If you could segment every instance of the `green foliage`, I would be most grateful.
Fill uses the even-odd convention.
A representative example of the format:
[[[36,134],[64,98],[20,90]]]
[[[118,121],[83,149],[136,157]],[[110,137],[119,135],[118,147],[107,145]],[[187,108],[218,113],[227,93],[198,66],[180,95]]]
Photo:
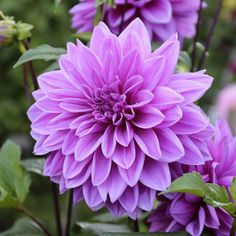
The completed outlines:
[[[219,207],[225,209],[231,216],[235,218],[236,216],[236,205],[230,201],[230,198],[225,188],[218,185],[209,183],[205,183],[199,173],[188,173],[175,180],[167,190],[160,194],[177,192],[182,193],[187,193],[195,195],[203,198],[203,201],[210,205],[214,207]],[[230,189],[234,195],[235,193],[235,181],[234,179]]]
[[[52,60],[57,60],[60,56],[62,54],[66,53],[66,50],[62,48],[55,48],[51,46],[47,45],[41,45],[33,49],[28,50],[21,56],[13,67],[14,68],[27,62],[35,60],[43,60],[47,61]]]
[[[99,223],[81,222],[77,222],[74,228],[74,232],[77,233],[78,233],[81,231],[89,232],[90,234],[95,235],[101,235],[102,233],[109,232],[131,232],[127,225],[121,224],[103,223]]]
[[[191,60],[189,54],[185,51],[181,51],[180,54],[176,70],[178,71],[176,72],[189,72],[191,68]]]
[[[30,176],[21,165],[20,158],[21,152],[19,146],[8,140],[2,147],[0,151],[0,207],[9,207],[16,208],[21,207],[29,191],[29,187],[31,182]]]
[[[200,173],[189,173],[185,174],[181,177],[175,180],[167,190],[162,193],[162,194],[175,192],[188,193],[193,194],[200,197],[204,197],[205,196],[206,188],[205,184],[200,175],[198,174]]]
[[[31,159],[27,159],[22,161],[22,165],[24,166],[27,171],[41,175],[43,175],[43,167],[45,160],[43,159],[37,158],[33,158]]]
[[[236,177],[234,177],[230,187],[230,193],[233,200],[236,205]]]
[[[43,236],[45,235],[39,227],[31,220],[27,218],[20,218],[20,219],[16,221],[12,228],[2,233],[0,233],[0,236]]]

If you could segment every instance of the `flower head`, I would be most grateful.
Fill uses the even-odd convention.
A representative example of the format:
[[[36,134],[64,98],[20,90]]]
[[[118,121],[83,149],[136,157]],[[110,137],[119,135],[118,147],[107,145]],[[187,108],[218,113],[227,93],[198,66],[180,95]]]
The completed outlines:
[[[115,0],[115,7],[109,6],[104,8],[104,20],[111,30],[114,33],[118,35],[120,31],[126,27],[132,20],[138,17],[143,21],[146,26],[149,33],[149,36],[155,40],[165,41],[176,32],[178,33],[180,39],[193,37],[195,34],[195,24],[197,20],[197,14],[200,4],[200,0],[191,1],[185,0],[143,0],[139,1],[133,0]],[[93,30],[93,21],[96,15],[95,0],[83,0],[69,11],[73,15],[72,22],[72,26],[79,33]]]
[[[2,12],[0,10],[0,17],[2,17],[2,19],[0,21],[0,47],[3,46],[11,44],[13,42],[15,33],[16,33],[15,27],[16,23],[12,18],[4,16]]]
[[[155,232],[161,231],[172,232],[185,230],[193,236],[200,236],[204,230],[207,230],[214,233],[214,235],[225,236],[229,235],[233,220],[231,216],[222,209],[218,208],[216,209],[204,203],[202,199],[189,194],[179,194],[169,195],[169,194],[162,198],[160,204],[150,217],[148,221],[151,223],[150,231]],[[213,140],[209,141],[208,146],[212,159],[208,161],[203,165],[197,166],[186,166],[178,164],[173,164],[171,168],[172,170],[173,178],[176,178],[184,173],[195,171],[201,174],[205,182],[217,184],[225,187],[229,187],[232,181],[234,176],[236,176],[236,160],[235,156],[236,146],[236,138],[232,136],[226,121],[220,120],[217,124],[216,134]]]
[[[152,53],[148,32],[140,20],[136,18],[118,37],[112,34],[104,23],[100,23],[93,31],[89,49],[78,40],[77,45],[68,42],[67,53],[59,58],[59,70],[43,74],[38,78],[40,89],[33,94],[37,102],[28,110],[28,116],[32,123],[32,135],[36,141],[34,152],[38,155],[49,154],[44,169],[44,174],[50,176],[51,180],[59,184],[61,192],[74,188],[74,201],[77,202],[84,198],[90,208],[96,210],[106,205],[113,214],[120,215],[125,213],[134,218],[143,210],[152,210],[156,192],[164,190],[169,186],[171,181],[169,167],[169,163],[176,161],[187,164],[204,164],[207,151],[204,142],[212,136],[212,130],[204,113],[193,102],[200,98],[212,83],[212,78],[202,72],[178,74],[174,73],[179,54],[179,42],[175,34],[158,49]]]

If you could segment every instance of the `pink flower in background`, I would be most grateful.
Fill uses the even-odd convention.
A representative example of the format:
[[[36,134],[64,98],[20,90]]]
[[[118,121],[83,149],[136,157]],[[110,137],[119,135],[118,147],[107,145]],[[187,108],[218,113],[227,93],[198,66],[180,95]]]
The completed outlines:
[[[216,111],[220,117],[226,118],[234,134],[236,133],[236,84],[230,84],[221,90],[218,95],[216,103]]]
[[[200,0],[188,1],[190,0],[142,0],[138,1],[134,0],[115,0],[116,7],[106,7],[105,9],[104,20],[112,32],[118,35],[121,29],[123,30],[132,20],[138,17],[143,21],[149,33],[151,39],[162,41],[167,40],[172,35],[177,32],[181,41],[184,38],[192,38],[195,34],[195,24],[197,20],[197,14],[200,4]],[[70,11],[72,15],[72,26],[79,33],[93,30],[93,21],[96,15],[95,0],[82,0],[80,3],[73,7]],[[121,25],[123,18],[123,25]]]
[[[60,185],[61,193],[69,189],[74,189],[74,203],[84,199],[90,208],[94,210],[99,209],[105,205],[115,216],[126,214],[135,219],[142,210],[150,211],[153,207],[157,191],[163,191],[170,185],[171,181],[169,163],[178,162],[189,165],[198,165],[204,163],[208,154],[205,143],[212,135],[212,129],[206,116],[193,102],[199,99],[211,85],[212,81],[211,77],[201,72],[192,73],[174,74],[179,55],[179,43],[176,34],[155,51],[151,53],[151,46],[147,30],[141,20],[135,19],[118,37],[111,33],[105,24],[101,23],[94,29],[89,48],[78,41],[76,45],[68,42],[67,53],[59,58],[59,70],[43,74],[38,78],[40,89],[33,93],[36,101],[27,112],[32,124],[32,135],[36,142],[34,150],[35,154],[42,155],[49,154],[44,169],[44,174]]]
[[[205,229],[219,236],[229,236],[233,220],[231,216],[222,209],[216,209],[203,202],[201,198],[188,194],[170,194],[162,198],[160,204],[148,219],[151,224],[150,229],[151,232],[173,232],[186,230],[189,233],[194,236],[200,236]],[[177,164],[176,163],[171,165],[173,179],[180,177],[183,173],[194,172],[192,171],[199,172],[207,183],[214,183],[225,187],[229,187],[236,173],[236,138],[232,136],[226,121],[222,120],[217,123],[217,130],[214,139],[207,144],[211,155],[212,160],[207,161],[204,165],[198,166],[189,166]]]
[[[236,113],[236,84],[233,84],[229,85],[222,90],[220,92],[217,99],[217,103],[216,106],[220,116],[227,118],[229,118],[231,112],[235,111]]]

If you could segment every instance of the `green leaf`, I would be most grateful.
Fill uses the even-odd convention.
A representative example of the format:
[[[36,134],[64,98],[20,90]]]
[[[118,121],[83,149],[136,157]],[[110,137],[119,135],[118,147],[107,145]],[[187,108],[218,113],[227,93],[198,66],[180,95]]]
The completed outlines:
[[[185,51],[181,51],[180,54],[177,66],[177,71],[180,72],[185,72],[190,71],[191,65],[191,60],[189,54]]]
[[[31,181],[30,176],[22,166],[21,167],[20,156],[21,152],[19,146],[14,143],[8,140],[2,147],[0,151],[0,207],[11,207],[15,208],[20,207],[23,203],[28,193]]]
[[[89,235],[91,234],[96,235],[100,235],[105,232],[130,232],[130,230],[127,225],[119,224],[100,223],[80,222],[77,222],[74,230],[77,232],[82,231],[80,230],[85,231],[90,233]]]
[[[31,35],[31,31],[33,28],[33,26],[29,24],[20,22],[19,21],[16,25],[16,37],[18,41],[21,41],[25,39],[30,37]]]
[[[229,187],[230,193],[233,199],[235,204],[236,204],[236,177],[234,177],[230,187],[230,189]]]
[[[28,50],[22,54],[22,55],[18,60],[13,67],[14,68],[27,62],[35,60],[43,60],[47,61],[52,60],[57,60],[60,56],[62,54],[66,53],[66,50],[62,48],[57,48],[47,45],[41,45],[33,49]]]
[[[175,180],[167,190],[161,193],[162,194],[170,193],[175,192],[187,193],[203,197],[205,196],[205,191],[207,187],[206,187],[204,182],[199,174],[200,173],[189,173],[185,174],[181,177]]]
[[[107,212],[106,213],[98,214],[100,215],[96,215],[90,219],[92,220],[90,221],[97,222],[102,222],[107,223],[118,222],[122,219],[126,217],[125,216],[123,217],[115,217],[111,214]]]
[[[31,220],[27,218],[22,218],[18,220],[17,220],[11,229],[8,230],[4,232],[0,233],[0,236],[43,236],[45,235],[39,227]]]
[[[206,186],[207,186],[209,190],[206,193],[205,198],[204,196],[204,201],[208,204],[214,207],[220,207],[226,210],[231,216],[235,217],[236,215],[236,209],[233,203],[230,201],[229,196],[225,188],[215,184],[207,183],[206,182]]]
[[[43,168],[45,160],[41,158],[34,158],[30,159],[27,159],[22,161],[22,165],[24,166],[27,171],[35,173],[41,175],[43,175]]]
[[[86,42],[90,40],[92,33],[90,32],[84,32],[82,33],[76,34],[75,37],[83,41],[87,41]]]

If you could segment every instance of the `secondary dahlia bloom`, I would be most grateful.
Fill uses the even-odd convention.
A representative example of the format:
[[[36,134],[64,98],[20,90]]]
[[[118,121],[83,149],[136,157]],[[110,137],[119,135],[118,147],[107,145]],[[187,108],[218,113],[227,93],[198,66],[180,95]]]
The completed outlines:
[[[219,208],[214,208],[204,203],[201,198],[188,194],[167,194],[166,196],[160,199],[160,205],[152,213],[148,220],[151,224],[150,229],[151,232],[173,232],[185,230],[193,236],[200,236],[204,230],[209,231],[219,236],[229,236],[233,220],[231,216],[225,211]],[[236,176],[236,137],[233,137],[226,121],[220,120],[217,124],[217,129],[216,134],[213,140],[209,141],[208,146],[212,159],[208,161],[203,165],[197,166],[187,166],[173,163],[171,167],[173,180],[185,173],[196,171],[201,174],[205,182],[217,184],[225,187],[229,187],[234,176]]]
[[[174,73],[179,54],[179,42],[176,35],[172,37],[158,49],[152,53],[148,33],[141,20],[135,19],[118,37],[111,33],[105,24],[101,23],[94,29],[89,48],[78,41],[76,45],[68,42],[67,53],[59,58],[59,70],[43,74],[38,78],[40,89],[33,93],[36,103],[28,110],[28,116],[32,123],[32,135],[36,142],[34,152],[38,155],[50,154],[44,166],[44,174],[60,185],[60,192],[70,189],[74,189],[74,201],[78,202],[84,198],[90,208],[96,210],[106,205],[113,214],[117,216],[127,213],[131,217],[136,218],[141,210],[151,211],[155,197],[156,191],[165,190],[171,183],[169,163],[176,161],[187,164],[204,164],[207,149],[204,142],[212,136],[212,129],[204,113],[193,102],[200,98],[212,83],[212,78],[202,72],[179,74]]]
[[[104,20],[113,33],[117,34],[129,24],[134,18],[139,17],[143,21],[149,33],[151,39],[163,41],[168,39],[172,35],[177,32],[181,41],[184,38],[192,38],[195,34],[195,24],[197,20],[197,14],[200,4],[200,0],[188,1],[190,0],[139,0],[141,1],[133,0],[115,0],[115,7],[104,7]],[[95,0],[82,0],[79,4],[75,5],[70,11],[72,15],[72,26],[79,33],[93,30],[93,23],[96,13]]]

